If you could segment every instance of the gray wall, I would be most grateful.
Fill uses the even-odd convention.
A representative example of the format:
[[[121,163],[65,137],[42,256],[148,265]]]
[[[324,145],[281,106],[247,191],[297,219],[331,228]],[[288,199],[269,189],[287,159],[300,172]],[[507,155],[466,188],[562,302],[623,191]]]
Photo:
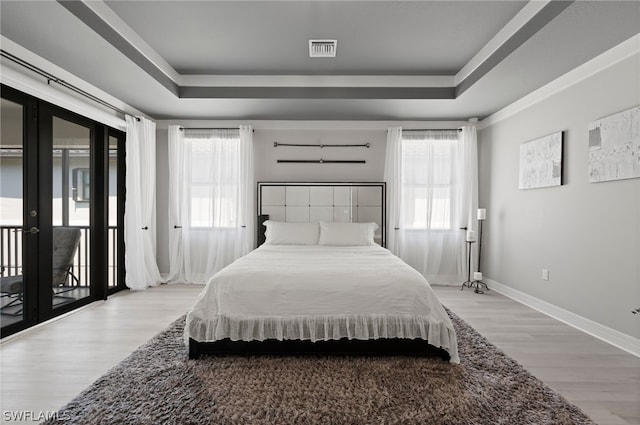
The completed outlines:
[[[640,338],[639,318],[630,311],[640,306],[640,178],[591,184],[588,180],[588,127],[589,122],[640,104],[640,57],[635,55],[525,110],[479,131],[480,206],[489,209],[484,229],[482,271],[491,279],[636,338]],[[564,131],[564,185],[559,187],[524,190],[518,190],[519,144],[558,131]],[[542,269],[549,269],[550,281],[544,281],[541,277]]]
[[[335,129],[300,129],[292,130],[262,129],[257,128],[254,133],[255,181],[323,181],[338,182],[383,181],[386,143],[386,129],[363,130]],[[160,121],[156,132],[157,156],[157,250],[158,263],[161,273],[167,273],[169,269],[168,248],[168,140],[167,125],[176,123],[172,121]],[[366,164],[287,164],[277,163],[277,159],[340,159],[365,160]],[[371,143],[371,148],[323,148],[273,147],[274,140],[280,143],[309,144],[358,144]],[[185,125],[196,127],[224,126],[206,121],[188,121]]]

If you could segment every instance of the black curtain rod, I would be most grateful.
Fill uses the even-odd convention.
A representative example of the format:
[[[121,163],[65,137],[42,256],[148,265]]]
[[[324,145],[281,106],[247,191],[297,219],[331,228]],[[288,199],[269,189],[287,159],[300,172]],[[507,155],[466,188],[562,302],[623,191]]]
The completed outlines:
[[[180,129],[181,131],[186,130],[239,130],[239,128],[237,127],[216,128],[194,128],[180,127]],[[256,130],[252,129],[252,133],[253,132]]]
[[[462,131],[462,128],[458,128],[454,129],[402,129],[403,132],[408,131],[408,132],[413,131]]]
[[[274,147],[282,146],[295,147],[315,147],[319,148],[332,147],[364,147],[369,148],[371,143],[357,144],[291,144],[275,142],[273,144]]]
[[[317,163],[319,164],[330,163],[353,164],[358,163],[363,164],[367,162],[364,160],[328,160],[321,159],[317,160],[277,160],[277,163]]]
[[[116,107],[105,101],[73,85],[38,67],[0,48],[1,56],[38,74],[47,79],[47,84],[54,82],[93,101],[124,115],[127,115],[127,112],[121,109]],[[136,117],[139,122],[140,118]]]

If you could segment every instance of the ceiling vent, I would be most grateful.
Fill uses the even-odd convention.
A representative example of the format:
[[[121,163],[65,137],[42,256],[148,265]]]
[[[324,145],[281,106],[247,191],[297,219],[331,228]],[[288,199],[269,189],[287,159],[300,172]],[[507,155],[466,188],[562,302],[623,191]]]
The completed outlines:
[[[310,57],[336,57],[337,40],[309,40],[309,53]]]

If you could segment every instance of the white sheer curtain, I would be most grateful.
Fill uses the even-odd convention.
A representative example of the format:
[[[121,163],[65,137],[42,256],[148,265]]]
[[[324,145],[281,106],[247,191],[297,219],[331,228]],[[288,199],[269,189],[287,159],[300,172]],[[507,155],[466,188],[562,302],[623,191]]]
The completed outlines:
[[[401,245],[400,240],[400,235],[398,231],[400,224],[399,220],[400,216],[402,177],[400,172],[402,168],[402,127],[393,127],[388,129],[386,150],[385,167],[384,173],[385,177],[387,196],[387,248],[392,252],[399,256],[400,249]]]
[[[419,271],[432,283],[443,284],[461,283],[466,278],[466,256],[465,233],[460,227],[476,228],[474,213],[477,203],[477,150],[475,138],[475,128],[465,127],[464,131],[402,131],[401,140],[389,130],[385,176],[388,186],[389,242],[389,249]]]
[[[184,130],[182,135],[179,128],[171,126],[169,130],[170,205],[170,243],[176,243],[170,249],[170,278],[171,282],[204,283],[219,270],[253,248],[254,212],[253,189],[253,140],[251,127],[245,125],[238,130]]]
[[[155,286],[161,283],[161,279],[156,260],[156,194],[155,190],[156,176],[156,143],[155,123],[147,119],[126,116],[127,127],[126,136],[126,188],[125,211],[125,249],[126,285],[133,290],[142,290],[150,286]]]
[[[183,211],[181,194],[184,181],[184,132],[179,125],[168,125],[169,190],[169,253],[170,265],[169,274],[166,280],[172,283],[181,283],[185,281],[184,270],[183,233],[181,229]]]
[[[477,218],[478,200],[478,165],[477,142],[477,131],[475,127],[471,126],[463,126],[459,134],[458,153],[462,166],[459,169],[459,180],[464,182],[462,186],[463,193],[461,198],[460,223],[466,223],[466,228],[476,231],[476,236],[478,236],[477,228],[478,226]],[[472,245],[473,254],[471,264],[471,276],[473,279],[473,272],[478,270],[477,257],[478,242]],[[466,279],[467,270],[465,265],[464,274]]]
[[[242,238],[241,256],[247,253],[255,248],[255,243],[257,212],[255,203],[256,199],[254,173],[253,142],[253,130],[251,126],[240,126],[240,174],[241,190],[239,207],[242,222],[245,229]]]

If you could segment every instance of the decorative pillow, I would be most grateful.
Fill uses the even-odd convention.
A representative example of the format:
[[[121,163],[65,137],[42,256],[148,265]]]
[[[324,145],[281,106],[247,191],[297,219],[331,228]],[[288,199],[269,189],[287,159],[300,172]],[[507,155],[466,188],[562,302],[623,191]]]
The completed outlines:
[[[309,223],[299,223],[279,222],[268,220],[264,222],[266,229],[265,235],[266,239],[265,244],[276,245],[317,245],[319,237],[319,225],[317,222]]]
[[[320,221],[320,232],[319,245],[350,246],[375,245],[374,238],[375,230],[379,227],[375,222],[365,223],[356,223],[328,222]]]

